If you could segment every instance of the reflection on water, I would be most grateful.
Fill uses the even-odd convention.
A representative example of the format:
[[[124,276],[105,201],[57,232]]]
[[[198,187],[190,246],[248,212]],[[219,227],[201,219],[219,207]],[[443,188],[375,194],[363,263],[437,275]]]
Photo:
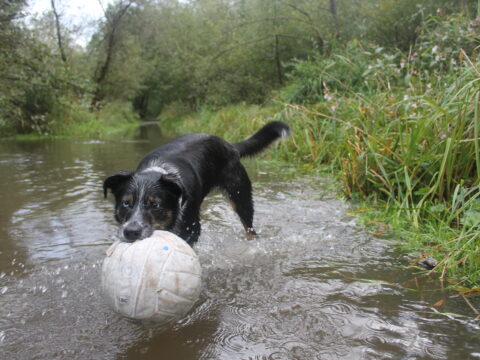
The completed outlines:
[[[116,229],[112,215],[112,199],[104,200],[101,187],[104,177],[120,169],[134,169],[141,156],[161,142],[147,132],[142,141],[114,142],[83,141],[1,142],[0,147],[0,186],[3,200],[0,209],[0,351],[4,358],[27,359],[220,359],[401,359],[480,358],[479,325],[470,317],[471,311],[459,298],[449,298],[440,311],[459,315],[437,314],[431,304],[450,295],[433,279],[414,275],[415,270],[404,267],[409,262],[395,248],[393,243],[373,238],[365,233],[346,212],[349,206],[332,196],[325,195],[325,187],[320,179],[281,180],[275,173],[259,175],[253,171],[258,239],[246,241],[240,223],[220,194],[211,195],[202,208],[203,232],[196,248],[203,266],[203,290],[200,300],[187,317],[165,329],[157,329],[119,317],[107,307],[99,290],[99,276],[101,261]]]

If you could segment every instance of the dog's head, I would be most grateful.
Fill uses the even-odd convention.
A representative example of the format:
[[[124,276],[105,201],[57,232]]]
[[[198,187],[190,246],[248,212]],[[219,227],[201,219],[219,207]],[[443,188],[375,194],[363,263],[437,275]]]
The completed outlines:
[[[115,219],[121,224],[119,237],[124,241],[131,242],[149,237],[155,230],[171,230],[179,214],[182,200],[183,186],[176,176],[169,174],[154,172],[144,172],[136,173],[128,171],[121,171],[106,178],[103,185],[105,198],[109,188],[115,197]]]

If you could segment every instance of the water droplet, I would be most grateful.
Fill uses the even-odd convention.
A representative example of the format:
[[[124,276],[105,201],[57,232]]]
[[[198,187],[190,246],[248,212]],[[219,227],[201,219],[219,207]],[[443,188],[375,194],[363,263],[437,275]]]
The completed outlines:
[[[8,289],[8,287],[6,286],[4,287],[2,287],[0,291],[0,295],[2,295],[6,293]]]
[[[61,296],[62,298],[66,298],[68,295],[68,291],[62,291],[62,295]]]
[[[0,279],[1,279],[6,276],[6,273],[5,272],[1,272],[0,275]]]
[[[4,331],[0,331],[0,343],[4,342],[5,338],[5,333]]]

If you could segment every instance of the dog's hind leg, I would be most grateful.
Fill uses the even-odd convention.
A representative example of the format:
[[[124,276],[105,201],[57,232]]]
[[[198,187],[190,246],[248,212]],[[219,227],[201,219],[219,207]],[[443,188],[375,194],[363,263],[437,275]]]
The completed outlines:
[[[254,212],[251,182],[245,169],[241,163],[239,161],[232,166],[230,166],[224,174],[223,179],[223,186],[231,203],[234,210],[238,215],[245,229],[248,238],[252,238],[256,233],[253,227],[253,218]]]

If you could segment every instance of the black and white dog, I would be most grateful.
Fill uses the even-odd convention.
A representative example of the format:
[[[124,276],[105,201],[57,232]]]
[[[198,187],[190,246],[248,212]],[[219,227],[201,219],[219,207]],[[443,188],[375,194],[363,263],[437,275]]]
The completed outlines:
[[[192,246],[197,240],[200,234],[200,222],[199,218],[200,206],[206,195],[216,186],[225,191],[244,227],[248,237],[254,236],[253,221],[253,204],[251,183],[245,169],[241,163],[240,158],[257,154],[274,141],[289,134],[289,126],[282,121],[274,121],[267,124],[247,140],[236,143],[229,143],[216,136],[200,133],[186,135],[173,140],[158,148],[145,156],[135,171],[121,171],[108,177],[104,182],[103,186],[105,198],[109,188],[115,197],[115,219],[121,224],[120,235],[123,241],[131,242],[149,237],[156,230],[165,230],[175,233]]]

